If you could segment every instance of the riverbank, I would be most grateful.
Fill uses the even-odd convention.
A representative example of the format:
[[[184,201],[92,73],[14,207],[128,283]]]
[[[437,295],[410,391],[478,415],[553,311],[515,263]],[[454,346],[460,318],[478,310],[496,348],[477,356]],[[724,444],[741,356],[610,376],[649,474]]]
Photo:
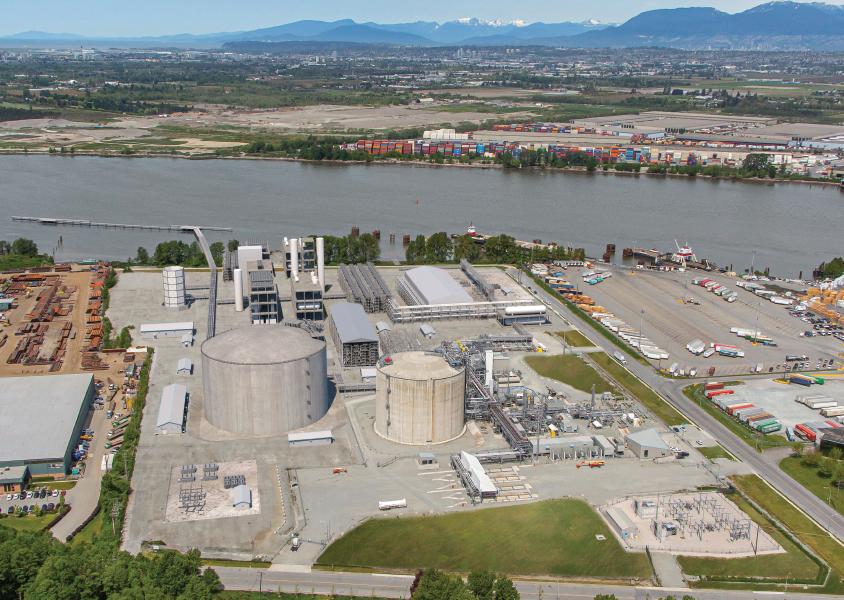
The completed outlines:
[[[311,160],[294,157],[262,156],[242,154],[237,156],[218,155],[214,153],[136,152],[129,154],[119,152],[82,150],[73,152],[25,151],[0,149],[0,156],[46,156],[67,158],[82,157],[117,158],[131,159],[166,158],[175,158],[188,160],[253,161],[288,162],[331,165],[406,166],[437,168],[454,168],[492,170],[535,173],[559,173],[589,175],[615,175],[633,177],[716,180],[756,184],[799,184],[844,189],[844,182],[824,180],[780,178],[737,177],[733,176],[715,176],[698,173],[694,175],[665,172],[657,173],[626,171],[619,171],[611,168],[605,169],[599,167],[589,172],[586,167],[573,166],[563,167],[538,166],[528,167],[510,167],[494,163],[436,163],[420,160],[401,160],[392,158],[367,160]]]

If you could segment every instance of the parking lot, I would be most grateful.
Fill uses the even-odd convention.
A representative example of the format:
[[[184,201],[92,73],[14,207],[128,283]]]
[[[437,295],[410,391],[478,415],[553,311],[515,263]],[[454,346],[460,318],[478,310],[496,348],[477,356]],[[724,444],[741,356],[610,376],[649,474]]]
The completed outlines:
[[[65,490],[51,489],[48,484],[37,484],[30,486],[31,489],[22,493],[4,493],[0,499],[0,509],[4,515],[8,515],[17,512],[30,513],[39,510],[55,510],[67,492]]]
[[[706,277],[737,291],[737,300],[731,303],[701,287],[693,284],[691,280],[704,276],[698,272],[634,270],[613,268],[613,276],[596,285],[586,285],[574,268],[566,276],[598,304],[616,315],[669,353],[668,360],[652,361],[656,366],[665,368],[676,362],[682,368],[697,367],[699,376],[706,375],[712,366],[718,376],[752,372],[760,362],[766,372],[783,370],[786,355],[807,355],[808,368],[815,368],[818,360],[838,362],[842,344],[832,336],[805,337],[800,334],[812,328],[798,318],[793,317],[785,307],[773,303],[736,286],[736,279],[724,275],[707,273]],[[709,347],[713,343],[737,346],[746,356],[738,358],[722,356],[716,353],[707,358],[691,354],[685,346],[697,338]],[[743,339],[731,332],[731,327],[758,331],[774,340],[777,346],[767,346]]]

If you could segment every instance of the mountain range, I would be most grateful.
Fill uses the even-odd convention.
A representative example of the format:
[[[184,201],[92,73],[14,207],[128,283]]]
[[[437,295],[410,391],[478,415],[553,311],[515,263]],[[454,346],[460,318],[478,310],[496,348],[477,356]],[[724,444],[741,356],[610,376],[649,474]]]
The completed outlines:
[[[53,45],[101,45],[147,47],[223,47],[236,50],[270,51],[275,47],[286,47],[292,42],[381,44],[411,46],[491,46],[630,47],[668,47],[682,49],[830,50],[844,50],[844,6],[820,3],[787,1],[771,2],[734,14],[707,7],[663,9],[646,11],[619,25],[604,24],[595,21],[547,23],[501,22],[470,18],[440,23],[429,21],[388,24],[370,22],[358,23],[350,19],[333,21],[305,20],[256,30],[195,35],[186,33],[166,36],[129,38],[91,38],[74,34],[62,34],[31,31],[0,38],[2,45],[35,45],[48,42]]]

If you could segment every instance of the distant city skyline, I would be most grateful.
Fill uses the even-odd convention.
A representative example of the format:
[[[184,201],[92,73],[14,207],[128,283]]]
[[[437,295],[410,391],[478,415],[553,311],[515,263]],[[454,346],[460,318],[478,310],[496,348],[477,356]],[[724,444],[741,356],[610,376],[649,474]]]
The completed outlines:
[[[153,36],[184,33],[201,34],[262,28],[304,19],[333,20],[349,18],[359,22],[370,21],[389,23],[413,21],[448,21],[466,17],[475,17],[488,20],[543,22],[580,21],[596,19],[606,22],[620,23],[643,11],[684,6],[710,6],[729,12],[737,12],[759,4],[763,0],[647,0],[632,2],[609,0],[599,3],[576,0],[551,4],[545,0],[526,0],[516,3],[499,0],[465,0],[458,2],[442,0],[429,0],[423,3],[401,3],[385,0],[364,0],[354,3],[343,0],[319,0],[313,3],[296,3],[279,0],[245,0],[235,3],[219,0],[148,0],[144,3],[122,4],[117,9],[113,0],[42,0],[36,3],[25,0],[12,0],[4,7],[0,30],[0,36],[34,30],[55,33],[67,33],[98,37]],[[841,5],[842,0],[828,3]]]

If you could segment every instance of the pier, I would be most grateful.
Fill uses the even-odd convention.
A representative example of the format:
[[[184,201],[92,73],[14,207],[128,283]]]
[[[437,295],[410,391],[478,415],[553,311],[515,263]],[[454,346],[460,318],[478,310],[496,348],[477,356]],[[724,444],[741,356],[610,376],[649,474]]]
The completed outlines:
[[[148,225],[96,222],[88,220],[48,218],[22,216],[11,216],[12,221],[34,223],[43,225],[91,227],[103,228],[137,230],[160,231],[168,231],[192,234],[194,233],[195,226],[182,225]],[[233,228],[219,227],[211,227],[201,226],[200,228],[206,231],[231,232]]]

